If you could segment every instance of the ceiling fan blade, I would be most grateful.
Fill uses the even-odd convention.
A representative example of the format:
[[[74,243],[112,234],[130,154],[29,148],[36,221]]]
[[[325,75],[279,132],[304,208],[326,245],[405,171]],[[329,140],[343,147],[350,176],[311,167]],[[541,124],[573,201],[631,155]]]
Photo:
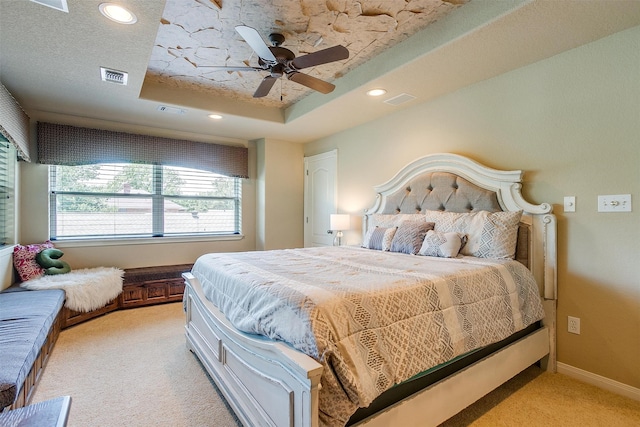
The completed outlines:
[[[267,62],[277,63],[277,61],[275,57],[271,51],[258,32],[254,28],[246,26],[236,26],[235,29],[243,38],[247,43],[255,52],[260,58]]]
[[[257,67],[235,66],[199,66],[196,68],[201,68],[206,69],[212,71],[230,71],[228,72],[235,71],[265,71],[265,69]]]
[[[334,85],[325,81],[319,79],[303,73],[294,72],[287,74],[288,79],[305,86],[324,94],[327,94],[331,92],[335,89]]]
[[[263,97],[267,95],[273,86],[275,82],[278,78],[270,75],[264,78],[255,92],[253,96],[255,98]]]
[[[349,58],[349,52],[343,45],[339,45],[332,47],[294,58],[291,63],[296,69],[300,69],[345,59]]]

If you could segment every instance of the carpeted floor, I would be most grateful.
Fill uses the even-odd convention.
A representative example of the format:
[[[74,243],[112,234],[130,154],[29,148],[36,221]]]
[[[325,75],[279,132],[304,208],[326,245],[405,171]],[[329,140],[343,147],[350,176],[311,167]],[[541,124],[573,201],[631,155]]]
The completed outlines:
[[[175,303],[115,312],[65,330],[61,334],[35,393],[33,403],[63,395],[72,395],[72,402],[68,427],[162,426],[179,427],[235,427],[240,425],[195,357],[186,349],[184,334],[184,316],[181,303]],[[441,427],[548,426],[640,426],[640,403],[574,380],[561,374],[549,374],[533,366],[447,422]]]

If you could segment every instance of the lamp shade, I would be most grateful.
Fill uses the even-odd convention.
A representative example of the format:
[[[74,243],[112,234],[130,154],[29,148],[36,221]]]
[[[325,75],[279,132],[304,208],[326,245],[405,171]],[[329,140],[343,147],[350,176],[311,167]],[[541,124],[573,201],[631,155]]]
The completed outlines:
[[[348,230],[350,227],[350,216],[347,214],[330,214],[330,230]]]

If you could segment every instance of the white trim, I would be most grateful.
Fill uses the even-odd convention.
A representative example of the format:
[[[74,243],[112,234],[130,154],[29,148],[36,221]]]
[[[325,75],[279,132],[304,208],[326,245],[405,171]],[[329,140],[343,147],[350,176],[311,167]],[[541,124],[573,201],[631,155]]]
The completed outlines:
[[[125,237],[113,238],[97,238],[75,239],[69,238],[53,240],[54,245],[58,248],[89,247],[118,246],[161,244],[192,243],[199,242],[232,241],[245,239],[243,234],[223,234],[219,235],[194,235],[174,236],[152,237],[133,237],[129,238]]]
[[[635,400],[640,402],[640,389],[581,369],[572,366],[561,362],[557,362],[557,372],[598,387]]]

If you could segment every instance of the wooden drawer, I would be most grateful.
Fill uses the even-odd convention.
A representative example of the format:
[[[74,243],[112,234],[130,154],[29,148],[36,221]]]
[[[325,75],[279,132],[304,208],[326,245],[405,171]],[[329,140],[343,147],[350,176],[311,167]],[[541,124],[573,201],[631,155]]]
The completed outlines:
[[[183,279],[172,279],[168,280],[157,280],[124,284],[123,291],[120,297],[120,304],[121,308],[128,308],[170,302],[181,301],[184,290],[184,283]]]
[[[66,307],[63,307],[63,323],[62,327],[65,328],[75,325],[102,315],[116,310],[119,308],[119,302],[118,298],[114,298],[113,300],[103,307],[89,312],[80,312],[72,310]]]

